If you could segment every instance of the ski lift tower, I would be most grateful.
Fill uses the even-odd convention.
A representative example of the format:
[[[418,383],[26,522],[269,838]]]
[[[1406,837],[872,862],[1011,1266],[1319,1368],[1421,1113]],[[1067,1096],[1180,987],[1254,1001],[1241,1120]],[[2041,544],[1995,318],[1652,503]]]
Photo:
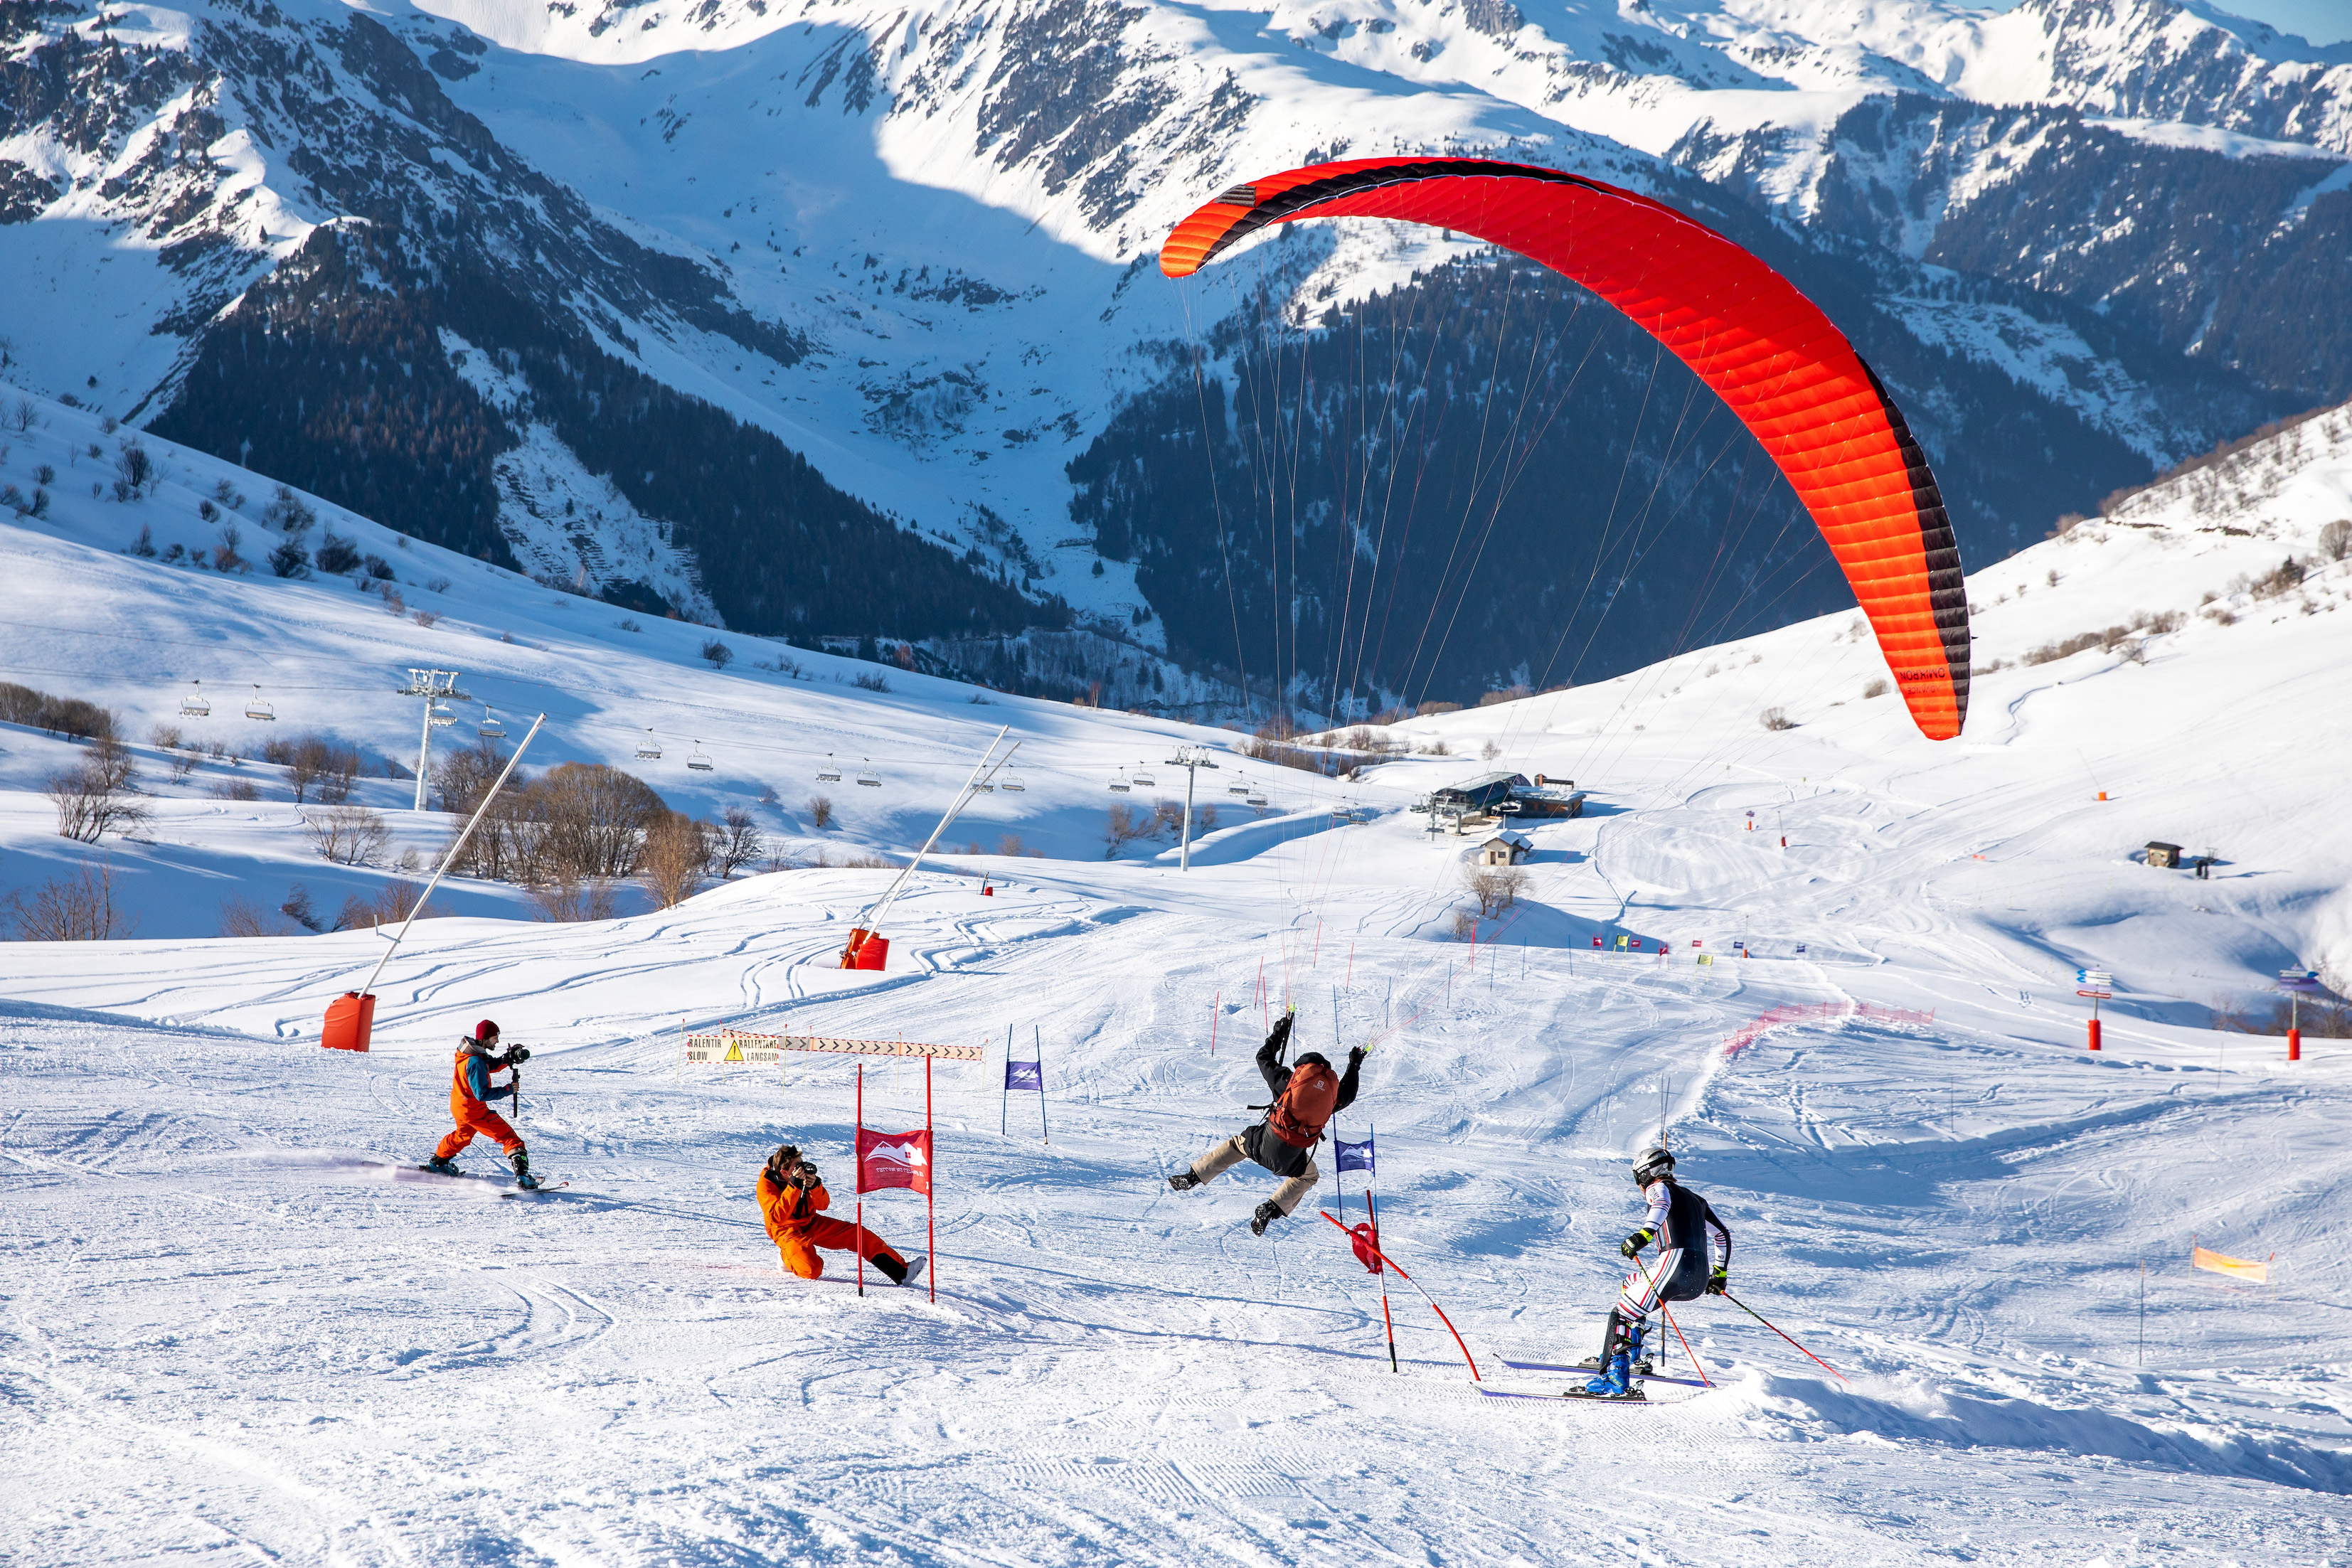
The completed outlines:
[[[424,698],[424,709],[414,810],[421,812],[427,809],[430,739],[434,727],[454,725],[457,716],[439,709],[437,705],[446,699],[470,700],[469,695],[456,688],[458,671],[410,669],[411,683],[395,695]]]
[[[1166,766],[1184,768],[1187,771],[1185,813],[1181,830],[1180,870],[1189,871],[1190,839],[1193,815],[1193,798],[1198,768],[1205,768],[1215,771],[1219,765],[1211,760],[1208,749],[1202,746],[1179,747],[1175,756],[1168,759]]]

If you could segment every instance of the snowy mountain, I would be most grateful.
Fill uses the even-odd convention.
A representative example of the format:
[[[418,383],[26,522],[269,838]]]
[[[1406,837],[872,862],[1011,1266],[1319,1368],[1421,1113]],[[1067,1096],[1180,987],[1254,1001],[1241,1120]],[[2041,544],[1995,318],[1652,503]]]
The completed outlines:
[[[95,752],[35,723],[0,723],[0,887],[16,895],[106,873],[131,939],[7,942],[0,975],[5,1263],[0,1554],[34,1566],[123,1560],[1069,1563],[1583,1561],[1617,1552],[1667,1564],[2004,1562],[2328,1561],[2352,1487],[2344,1042],[2211,1029],[2270,1003],[2279,968],[2352,969],[2352,834],[2339,809],[2352,621],[2352,407],[2336,406],[2147,489],[1970,577],[1980,655],[1964,737],[1919,739],[1852,611],[1783,626],[1575,688],[1389,727],[1398,747],[1348,783],[1244,758],[1233,733],[1013,696],[725,632],[738,658],[714,669],[704,628],[625,612],[291,494],[245,492],[232,465],[51,403],[0,435],[5,680],[119,710],[145,821],[65,839],[44,782]],[[668,909],[551,920],[509,882],[446,883],[383,974],[373,1051],[320,1051],[322,1009],[378,964],[399,850],[437,851],[453,819],[410,811],[407,779],[352,781],[393,839],[357,864],[327,861],[263,741],[313,733],[381,761],[414,757],[422,705],[394,691],[424,666],[461,672],[449,743],[547,711],[526,766],[610,765],[697,816],[749,811],[800,863],[738,875]],[[1661,1135],[1733,1231],[1732,1293],[1804,1348],[1717,1299],[1676,1304],[1657,1339],[1649,1406],[1590,1409],[1556,1400],[1593,1349],[1639,1216],[1626,1159]],[[1378,1156],[1254,1238],[1255,1166],[1180,1196],[1164,1176],[1252,1121],[1265,1089],[1249,1056],[1286,1003],[1304,1048],[1369,1047],[1361,1098],[1333,1127]],[[781,1277],[751,1191],[761,1161],[790,1139],[888,1242],[928,1258],[923,1293]],[[1584,816],[1520,822],[1534,848],[1509,905],[1480,918],[1458,839],[1410,809],[1426,790],[1498,767],[1575,779]],[[452,1042],[485,1016],[533,1051],[513,1118],[552,1192],[515,1199],[478,1143],[453,1181],[414,1169],[447,1127]],[[885,972],[838,969],[841,938],[890,877],[853,857],[918,843],[1003,724],[1026,788],[983,796],[890,915]],[[688,1065],[680,1035],[714,1027],[984,1048],[981,1062],[793,1055],[783,1068]],[[1225,810],[1182,872],[1166,839],[1108,842],[1108,809],[1178,794],[1169,746],[1212,747],[1201,789]],[[894,1134],[935,1121],[937,1195],[851,1191],[852,1122]],[[1367,1274],[1320,1211],[1358,1224],[1371,1186],[1397,1277]],[[2078,967],[2114,972],[2102,1052],[2086,1051]],[[314,936],[274,916],[294,881],[320,917],[356,902],[363,917]],[[2207,876],[2147,862],[2152,839],[2211,857]],[[1043,1061],[1044,1095],[1003,1092],[1006,1059]],[[2193,1266],[2194,1247],[2261,1266],[2266,1284]],[[331,532],[361,557],[349,576],[314,564]],[[290,541],[310,577],[253,566]],[[262,935],[218,936],[237,900]]]
[[[1152,273],[1158,236],[1208,192],[1294,161],[1434,147],[1551,162],[1661,194],[1761,250],[1831,308],[1895,390],[1937,462],[1969,559],[1994,560],[2158,465],[2352,388],[2344,260],[2352,215],[2345,58],[2201,7],[2037,0],[1995,17],[1951,4],[1652,5],[1085,4],[443,5],[372,14],[318,3],[76,8],[57,0],[9,7],[0,180],[0,271],[46,307],[7,323],[8,374],[313,491],[409,534],[631,604],[764,634],[914,639],[950,664],[1002,635],[1076,626],[1100,674],[1154,653],[1327,709],[1343,695],[1339,653],[1367,639],[1343,584],[1282,538],[1318,518],[1220,510],[1317,455],[1327,485],[1349,476],[1342,404],[1380,392],[1358,371],[1287,403],[1296,445],[1219,455],[1220,428],[1290,352],[1336,354],[1376,299],[1391,318],[1484,315],[1429,371],[1447,418],[1469,423],[1529,345],[1573,360],[1541,308],[1487,307],[1511,269],[1439,236],[1346,227],[1278,240],[1181,287]],[[1651,389],[1635,354],[1595,328],[1610,374],[1588,419],[1528,438],[1535,472],[1620,468],[1686,497],[1677,543],[1697,550],[1740,500],[1640,412]],[[1507,608],[1426,658],[1373,643],[1369,701],[1472,696],[1528,663],[1522,614]],[[1581,485],[1544,484],[1499,498],[1531,591],[1561,591],[1623,522]],[[1623,568],[1622,599],[1653,607],[1604,626],[1583,679],[1674,651],[1673,549]],[[1732,580],[1803,584],[1708,608],[1759,628],[1838,602],[1809,557],[1738,545]],[[1141,472],[1156,508],[1102,478]],[[1391,563],[1400,583],[1432,575],[1408,550]],[[1472,497],[1432,499],[1423,535]]]

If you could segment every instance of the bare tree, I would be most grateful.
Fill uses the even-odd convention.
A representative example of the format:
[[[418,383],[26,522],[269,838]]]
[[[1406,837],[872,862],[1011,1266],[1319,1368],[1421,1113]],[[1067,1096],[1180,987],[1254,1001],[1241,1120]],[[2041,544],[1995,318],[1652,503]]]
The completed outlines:
[[[764,838],[749,810],[740,806],[730,806],[724,810],[712,857],[721,881],[731,878],[733,872],[757,861],[766,850]]]
[[[535,918],[551,923],[572,923],[610,919],[617,914],[616,889],[611,881],[601,878],[567,878],[544,881],[530,885],[528,892],[539,913]]]
[[[1466,887],[1478,901],[1480,916],[1491,918],[1513,905],[1529,880],[1528,874],[1524,869],[1515,866],[1489,866],[1465,864],[1463,877]]]
[[[1104,836],[1107,846],[1106,859],[1114,859],[1129,842],[1157,836],[1158,820],[1156,815],[1139,812],[1128,802],[1114,802],[1108,810]]]
[[[829,829],[834,823],[834,808],[829,797],[817,795],[811,798],[807,807],[814,825],[820,830]]]
[[[128,790],[136,775],[135,761],[128,748],[110,736],[101,736],[78,766],[51,776],[45,786],[57,811],[59,835],[94,844],[108,831],[127,833],[149,821],[152,813]]]
[[[1777,706],[1764,710],[1759,716],[1759,724],[1769,731],[1783,731],[1795,727],[1795,722],[1788,717],[1783,708]]]
[[[2317,541],[2319,552],[2332,561],[2341,561],[2352,555],[2352,519],[2337,519],[2324,525],[2318,533]]]
[[[647,887],[659,908],[669,909],[691,897],[698,889],[708,869],[709,843],[699,825],[682,813],[667,812],[645,833],[641,862]]]
[[[331,862],[352,865],[373,864],[389,845],[390,831],[383,817],[363,806],[343,804],[326,807],[304,815],[305,824],[320,856]]]
[[[719,639],[712,638],[705,641],[699,651],[700,656],[711,664],[715,670],[723,670],[734,658],[733,651]]]
[[[137,917],[117,907],[112,866],[84,864],[73,873],[48,881],[36,888],[11,893],[0,905],[19,939],[37,941],[105,940],[130,936],[136,930]]]
[[[239,938],[291,936],[295,929],[279,916],[243,898],[232,897],[222,901],[218,932],[222,937]]]

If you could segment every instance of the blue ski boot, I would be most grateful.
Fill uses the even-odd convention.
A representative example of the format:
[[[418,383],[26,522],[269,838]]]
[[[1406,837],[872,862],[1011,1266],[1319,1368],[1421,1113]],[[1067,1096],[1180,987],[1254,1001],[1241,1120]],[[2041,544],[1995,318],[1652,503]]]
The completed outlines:
[[[421,1170],[446,1176],[458,1176],[463,1174],[460,1169],[436,1154],[426,1163],[417,1167]]]
[[[1627,1394],[1631,1386],[1630,1357],[1620,1349],[1581,1391],[1588,1397],[1621,1398]]]

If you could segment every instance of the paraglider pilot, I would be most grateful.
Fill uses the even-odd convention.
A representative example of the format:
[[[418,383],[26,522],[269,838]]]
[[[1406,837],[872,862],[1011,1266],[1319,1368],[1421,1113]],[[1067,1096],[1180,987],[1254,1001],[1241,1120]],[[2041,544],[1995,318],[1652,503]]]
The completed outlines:
[[[452,1162],[478,1135],[492,1138],[509,1157],[519,1186],[531,1190],[541,1185],[531,1172],[524,1141],[506,1120],[490,1109],[488,1102],[500,1097],[515,1100],[520,1075],[493,1089],[490,1080],[494,1073],[511,1071],[529,1059],[530,1052],[520,1045],[501,1052],[499,1048],[499,1030],[494,1019],[481,1019],[473,1036],[462,1038],[455,1056],[450,1105],[456,1127],[441,1140],[430,1160],[421,1168],[445,1175],[463,1175]]]
[[[1652,1147],[1633,1163],[1633,1176],[1649,1207],[1644,1225],[1621,1243],[1621,1255],[1634,1261],[1607,1321],[1602,1351],[1594,1365],[1598,1375],[1575,1395],[1585,1397],[1641,1398],[1634,1364],[1642,1361],[1648,1316],[1663,1303],[1724,1292],[1732,1247],[1729,1232],[1703,1197],[1676,1182],[1674,1155],[1663,1147]],[[1709,1270],[1708,1229],[1721,1246],[1721,1260]],[[1657,1244],[1652,1265],[1645,1265],[1638,1255],[1654,1241]]]
[[[772,1154],[756,1185],[767,1232],[780,1252],[780,1270],[809,1281],[820,1278],[824,1266],[815,1249],[857,1251],[895,1284],[904,1284],[910,1272],[907,1260],[866,1228],[820,1214],[829,1206],[829,1196],[815,1167],[803,1159],[797,1146],[783,1144]]]
[[[1283,1179],[1272,1197],[1256,1207],[1250,1228],[1262,1237],[1275,1218],[1289,1217],[1320,1179],[1312,1154],[1333,1114],[1349,1107],[1357,1097],[1363,1048],[1350,1049],[1344,1077],[1318,1051],[1301,1054],[1295,1066],[1286,1067],[1279,1060],[1293,1030],[1293,1015],[1285,1013],[1258,1051],[1255,1061],[1275,1099],[1269,1106],[1267,1118],[1213,1146],[1168,1180],[1171,1188],[1181,1193],[1202,1186],[1247,1157]]]

